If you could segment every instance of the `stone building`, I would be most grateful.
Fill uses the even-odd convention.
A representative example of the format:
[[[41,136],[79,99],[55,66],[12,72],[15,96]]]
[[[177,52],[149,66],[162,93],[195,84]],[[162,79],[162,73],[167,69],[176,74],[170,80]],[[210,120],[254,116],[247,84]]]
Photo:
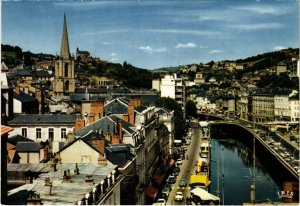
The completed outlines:
[[[64,16],[64,20],[62,36],[61,47],[60,55],[58,59],[56,60],[55,65],[55,75],[53,83],[52,81],[53,89],[53,98],[56,99],[60,99],[64,96],[74,93],[75,89],[74,68],[74,59],[71,57],[69,49],[68,33],[67,30],[66,16]]]

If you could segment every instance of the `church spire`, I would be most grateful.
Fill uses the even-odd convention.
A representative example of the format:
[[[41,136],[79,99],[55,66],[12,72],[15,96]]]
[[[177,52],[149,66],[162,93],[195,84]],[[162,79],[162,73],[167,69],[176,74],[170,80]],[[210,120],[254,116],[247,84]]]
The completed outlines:
[[[61,47],[60,56],[64,59],[70,59],[70,55],[69,46],[68,35],[67,28],[66,17],[64,13],[64,18],[63,31],[62,36]]]

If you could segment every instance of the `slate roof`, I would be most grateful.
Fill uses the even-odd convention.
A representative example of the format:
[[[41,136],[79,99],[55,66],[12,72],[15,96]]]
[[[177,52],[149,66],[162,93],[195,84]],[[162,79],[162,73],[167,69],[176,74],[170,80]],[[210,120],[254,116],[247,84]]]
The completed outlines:
[[[156,111],[155,112],[159,114],[169,113],[173,112],[172,111],[164,107],[159,107],[161,108],[155,108]]]
[[[48,71],[42,70],[36,70],[38,71],[34,71],[32,75],[36,77],[50,78],[51,76]]]
[[[20,115],[16,117],[9,122],[9,125],[20,125],[18,124],[25,125],[46,125],[44,124],[60,125],[65,124],[72,125],[75,123],[77,116],[74,114],[28,114],[20,114]]]
[[[118,120],[119,123],[122,123],[122,127],[124,131],[131,134],[135,132],[135,131],[131,129],[132,125],[129,123],[117,117],[112,115],[113,116],[106,116],[83,128],[75,132],[75,137],[81,137],[92,131],[96,132],[97,131],[103,131],[104,135],[109,129],[110,134],[113,135],[116,133],[115,130],[115,124]]]
[[[104,108],[106,113],[109,114],[126,114],[128,111],[128,105],[130,101],[131,100],[125,97],[118,97],[120,98],[116,98],[106,104],[105,104]],[[135,107],[134,111],[138,113],[140,113],[146,109],[148,108],[144,105],[142,103],[139,107]]]
[[[105,101],[105,97],[104,97],[100,95],[95,96],[91,96],[87,93],[88,94],[84,93],[82,94],[80,93],[75,93],[70,96],[72,97],[70,97],[72,102],[77,102],[92,101]]]
[[[13,94],[13,98],[14,98],[24,103],[32,102],[36,101],[36,99],[30,95],[22,91],[20,91],[19,94],[15,92]]]
[[[108,160],[114,164],[119,165],[117,166],[122,167],[131,159],[130,152],[130,148],[131,146],[127,144],[120,144],[116,145],[111,145],[105,149],[106,157]]]
[[[21,135],[18,134],[13,136],[9,138],[8,137],[8,142],[14,145],[15,145],[19,142],[34,142],[34,141]]]
[[[105,112],[105,113],[110,114],[126,114],[128,110],[128,102],[127,104],[125,100],[121,101],[123,99],[119,98],[117,98],[108,103],[104,106]]]
[[[40,144],[35,142],[18,142],[16,145],[16,151],[19,152],[39,152],[40,150]]]
[[[18,76],[31,76],[31,75],[30,71],[23,69],[19,69],[21,70],[17,70],[15,75]]]

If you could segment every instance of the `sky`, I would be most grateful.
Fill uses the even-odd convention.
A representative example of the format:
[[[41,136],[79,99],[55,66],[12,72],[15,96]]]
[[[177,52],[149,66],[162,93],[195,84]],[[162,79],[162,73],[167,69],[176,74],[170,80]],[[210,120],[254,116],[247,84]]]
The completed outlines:
[[[212,61],[241,59],[267,52],[274,51],[290,47],[299,49],[299,0],[293,0],[168,0],[97,1],[57,0],[47,1],[39,0],[18,0],[14,1],[2,1],[1,28],[1,43],[20,47],[25,51],[36,53],[59,54],[62,34],[64,12],[67,19],[70,49],[71,53],[75,55],[76,49],[87,51],[94,57],[121,64],[125,61],[137,67],[151,69],[197,63],[206,63]]]

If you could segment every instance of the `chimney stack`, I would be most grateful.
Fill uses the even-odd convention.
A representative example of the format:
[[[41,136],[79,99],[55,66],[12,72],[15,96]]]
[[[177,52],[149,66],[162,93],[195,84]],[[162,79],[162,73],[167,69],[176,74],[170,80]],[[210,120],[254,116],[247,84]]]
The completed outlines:
[[[97,120],[103,117],[104,115],[104,101],[99,101],[95,102],[92,102],[91,104],[91,108],[90,113],[93,113],[95,117],[95,120]]]
[[[129,123],[133,125],[134,125],[135,121],[134,109],[135,107],[134,101],[131,99],[128,105],[128,109]]]
[[[89,118],[88,116],[88,120],[89,124],[93,124],[95,120],[95,114],[94,113],[90,113]]]
[[[83,119],[79,118],[77,120],[76,118],[75,127],[75,129],[74,127],[75,132],[85,127],[85,121]]]
[[[20,92],[20,87],[18,86],[17,85],[14,89],[14,90],[18,95]]]
[[[111,136],[109,127],[108,125],[107,130],[105,137],[105,141],[106,139],[109,143],[111,140]]]

